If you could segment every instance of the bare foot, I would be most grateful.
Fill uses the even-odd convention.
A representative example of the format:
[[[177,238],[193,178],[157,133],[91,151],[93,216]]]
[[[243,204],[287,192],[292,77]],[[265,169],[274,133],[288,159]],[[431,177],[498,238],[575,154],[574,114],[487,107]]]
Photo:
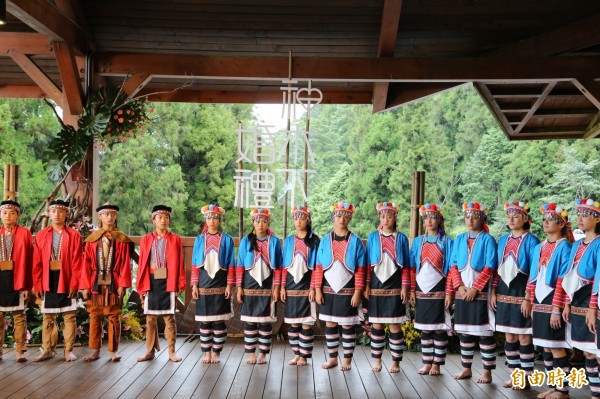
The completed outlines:
[[[299,354],[298,356],[297,354],[293,359],[288,362],[288,365],[297,365],[298,361],[300,358]]]
[[[219,352],[213,352],[212,355],[210,362],[213,364],[215,364],[220,363],[220,356]]]
[[[454,378],[458,380],[471,378],[472,376],[472,372],[470,368],[464,368],[462,372],[458,374],[454,375]]]
[[[435,365],[432,365],[430,372],[429,370],[429,375],[439,375],[441,374],[440,369],[440,365],[439,365],[433,364]]]
[[[174,351],[169,351],[169,360],[172,362],[181,362],[182,360],[182,358],[178,357]]]
[[[344,359],[342,362],[341,368],[339,368],[343,371],[347,371],[351,370],[351,366],[352,358],[344,358]]]
[[[512,386],[512,389],[515,390],[527,390],[531,388],[531,386],[528,381],[526,381],[525,386],[521,388],[522,387],[516,386]]]
[[[247,364],[256,364],[256,357],[255,353],[249,353],[248,356],[247,360]]]
[[[513,387],[512,382],[512,380],[507,380],[503,382],[502,385],[505,388],[511,388]]]
[[[71,362],[77,360],[77,358],[73,353],[72,351],[65,351],[64,356],[66,362]]]
[[[92,352],[84,357],[84,361],[89,362],[97,360],[100,358],[99,354],[99,350],[93,350]]]
[[[266,358],[266,354],[262,353],[259,353],[256,362],[256,364],[265,364],[267,363]]]
[[[152,353],[147,353],[142,357],[137,358],[137,361],[140,362],[144,362],[153,360],[155,357],[154,352],[150,352]]]
[[[431,364],[425,364],[422,368],[418,370],[418,374],[424,375],[429,374],[430,370],[431,370],[432,366]]]
[[[111,352],[109,351],[110,358],[110,362],[118,362],[122,359],[121,358],[117,353],[118,352]]]
[[[484,369],[482,374],[480,378],[477,381],[477,383],[482,384],[487,384],[492,382],[492,375],[491,370],[486,370]]]
[[[301,357],[300,357],[297,362],[297,366],[301,367],[302,366],[306,366],[307,364],[307,360],[305,358]]]
[[[205,351],[204,356],[202,360],[202,363],[207,364],[211,363],[211,354],[210,352],[206,352]]]
[[[44,351],[38,356],[33,359],[34,362],[39,362],[44,361],[50,359],[54,357],[53,353],[49,350],[45,350],[47,351]]]
[[[372,371],[376,372],[380,372],[382,368],[381,363],[381,359],[379,358],[375,358],[374,360],[374,364],[372,367]]]
[[[545,392],[541,393],[538,395],[537,396],[538,399],[543,399],[547,397],[555,392],[556,392],[554,388],[551,388]]]
[[[569,397],[569,396],[568,392],[564,392],[558,391],[555,390],[554,392],[547,396],[546,395],[546,399],[568,399]]]
[[[389,370],[390,373],[397,373],[401,370],[400,369],[399,361],[392,361],[392,364],[390,369]]]
[[[333,358],[329,358],[329,360],[325,363],[324,363],[320,366],[324,369],[329,369],[338,366],[338,361],[337,357]]]
[[[27,358],[25,356],[23,352],[16,351],[16,360],[18,363],[22,363],[27,362]],[[2,356],[0,354],[0,360],[2,360]]]

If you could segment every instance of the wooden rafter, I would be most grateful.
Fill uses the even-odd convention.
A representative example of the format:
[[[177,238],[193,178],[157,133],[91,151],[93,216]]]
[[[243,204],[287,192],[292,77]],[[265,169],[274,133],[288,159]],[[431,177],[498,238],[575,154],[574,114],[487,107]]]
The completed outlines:
[[[0,98],[39,98],[46,97],[45,92],[38,86],[33,85],[29,86],[6,85],[4,86],[0,85]]]
[[[83,111],[83,96],[84,96],[77,64],[72,50],[68,44],[64,42],[54,42],[52,43],[60,73],[63,86],[63,91],[68,108],[69,113],[72,115],[80,115]],[[63,109],[65,108],[63,103]]]
[[[584,140],[585,139],[591,139],[597,137],[600,133],[600,112],[598,112],[590,122],[587,129],[586,130],[583,135]]]
[[[600,110],[600,84],[592,78],[578,78],[573,80],[573,84],[580,90],[582,94]]]
[[[86,54],[86,33],[76,25],[49,2],[45,0],[7,0],[6,7],[8,12],[29,26],[37,32],[43,34],[52,41],[63,41],[68,43],[76,51],[80,54]]]
[[[8,54],[12,59],[46,94],[48,98],[52,99],[57,104],[62,104],[62,92],[31,60],[27,55],[11,50]]]
[[[550,82],[545,88],[541,95],[539,97],[534,103],[531,108],[523,118],[517,127],[513,130],[513,134],[518,134],[526,125],[529,121],[532,116],[543,103],[547,98],[550,93],[555,86],[557,82]]]
[[[513,57],[541,57],[561,54],[567,52],[595,45],[600,44],[600,13],[587,18],[517,42],[500,48],[486,55],[500,57],[514,56]]]
[[[130,76],[125,83],[123,87],[123,91],[128,99],[133,97],[149,83],[153,76],[147,72],[140,72],[140,73]]]
[[[29,55],[52,55],[52,49],[50,41],[47,37],[39,33],[33,32],[0,32],[0,53],[8,53],[8,51],[12,50]]]
[[[383,6],[379,37],[377,53],[377,57],[393,57],[396,43],[402,6],[402,0],[385,0]],[[387,103],[389,82],[377,82],[373,84],[373,112],[379,112],[387,109]]]
[[[294,57],[292,65],[295,79],[310,79],[314,81],[369,82],[412,82],[416,81],[449,82],[481,81],[490,83],[497,82],[547,82],[551,80],[571,80],[575,76],[592,79],[596,76],[600,67],[600,56],[581,56],[579,57],[546,57],[530,59],[498,58],[396,58]],[[177,78],[186,77],[192,79],[210,78],[215,79],[255,79],[279,81],[288,77],[288,57],[278,57],[202,56],[162,54],[101,53],[94,58],[95,70],[99,75],[112,76],[124,76],[141,72],[148,72],[158,78]]]
[[[493,99],[493,96],[488,87],[484,84],[479,83],[475,83],[474,86],[484,100],[485,103],[488,107],[501,127],[502,127],[507,137],[511,139],[514,132],[512,127],[505,115],[499,107],[498,103]]]
[[[453,88],[461,85],[461,83],[432,82],[414,83],[397,83],[389,86],[389,99],[385,110],[392,110],[401,106]]]

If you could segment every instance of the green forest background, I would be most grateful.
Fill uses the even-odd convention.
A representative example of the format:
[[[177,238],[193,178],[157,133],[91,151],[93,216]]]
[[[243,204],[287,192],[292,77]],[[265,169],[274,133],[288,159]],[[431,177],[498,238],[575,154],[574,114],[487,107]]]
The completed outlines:
[[[447,233],[454,237],[464,230],[460,209],[463,201],[479,201],[490,208],[492,234],[499,235],[505,231],[503,205],[507,200],[522,200],[530,204],[534,221],[532,230],[541,235],[539,207],[543,201],[554,201],[570,209],[575,198],[585,196],[597,199],[600,194],[599,141],[565,140],[509,142],[490,113],[471,85],[466,85],[388,112],[373,115],[371,106],[320,105],[313,111],[311,119],[311,145],[316,156],[315,164],[309,166],[318,172],[309,180],[309,206],[314,210],[313,227],[320,236],[331,228],[330,215],[331,204],[340,200],[352,202],[357,209],[350,228],[364,239],[377,225],[376,202],[388,200],[399,203],[398,228],[408,232],[412,176],[414,170],[426,170],[426,202],[444,203]],[[174,207],[172,230],[183,236],[196,236],[202,225],[201,206],[215,200],[228,211],[224,219],[223,229],[236,237],[238,224],[237,209],[233,208],[235,189],[234,175],[237,146],[237,126],[239,121],[247,126],[256,122],[251,105],[228,105],[155,103],[148,131],[136,139],[115,146],[100,153],[100,202],[109,201],[120,206],[119,227],[130,235],[142,235],[151,231],[150,212],[153,205],[163,203]],[[1,99],[0,104],[0,164],[15,163],[20,165],[20,201],[25,208],[22,224],[26,224],[59,179],[46,152],[47,141],[61,129],[51,108],[41,100]],[[277,235],[282,235],[282,198],[276,205],[272,226]],[[275,198],[280,196],[283,184],[279,177]],[[245,211],[245,233],[250,231],[250,220]]]

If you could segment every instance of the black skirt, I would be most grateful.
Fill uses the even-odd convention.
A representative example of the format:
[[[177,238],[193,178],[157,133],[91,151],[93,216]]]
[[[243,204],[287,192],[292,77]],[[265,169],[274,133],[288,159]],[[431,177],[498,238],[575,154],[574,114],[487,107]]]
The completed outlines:
[[[448,311],[445,308],[445,296],[446,278],[442,278],[428,293],[424,293],[417,283],[416,288],[415,313],[414,325],[416,329],[427,330],[448,330],[451,328]]]
[[[521,302],[524,297],[529,276],[519,272],[515,278],[511,282],[508,287],[501,278],[497,289],[497,296],[505,296],[507,299],[503,301],[499,298],[497,299],[496,320],[496,331],[506,332],[516,334],[532,334],[532,327],[531,318],[525,318],[521,311]]]
[[[175,293],[167,291],[167,279],[155,279],[153,274],[150,274],[150,290],[146,295],[145,308],[144,310],[146,314],[155,315],[173,315],[175,312],[175,305],[174,301]]]
[[[561,327],[558,329],[553,329],[550,325],[550,321],[552,309],[552,302],[555,290],[552,290],[543,300],[541,304],[537,301],[537,298],[534,299],[532,318],[533,345],[540,346],[546,348],[567,348],[565,332],[565,323],[560,315],[561,321]],[[544,283],[538,281],[538,283]]]
[[[323,279],[323,289],[324,303],[319,306],[319,319],[321,320],[339,323],[341,325],[352,325],[359,324],[360,320],[359,313],[363,309],[359,306],[358,308],[351,305],[351,300],[355,290],[355,280],[354,275],[343,288],[337,293],[331,288],[326,278]]]
[[[47,313],[59,313],[71,311],[75,311],[76,309],[75,300],[68,297],[68,293],[57,293],[59,283],[60,271],[58,270],[54,271],[50,270],[49,275],[50,291],[44,293],[43,307],[42,312]]]
[[[402,287],[402,269],[397,268],[393,275],[383,283],[379,279],[375,273],[372,273],[370,288],[371,292],[369,299],[368,315],[370,323],[392,323],[394,324],[403,323],[409,319],[408,314],[407,304],[402,302],[400,291]]]
[[[24,309],[21,306],[20,291],[14,291],[14,270],[7,270],[5,271],[0,271],[0,311],[8,311]]]
[[[455,300],[455,309],[454,318],[455,324],[454,328],[459,333],[478,336],[489,336],[493,335],[494,324],[493,315],[490,310],[489,301],[489,286],[491,283],[489,280],[483,290],[479,293],[473,301],[469,302],[457,297]]]
[[[200,268],[199,289],[200,292],[199,297],[196,301],[196,321],[208,321],[229,320],[233,315],[230,299],[226,299],[224,295],[227,284],[227,271],[219,269],[212,280],[204,268]]]
[[[275,304],[272,300],[273,270],[271,270],[271,275],[263,281],[262,286],[251,276],[249,270],[245,270],[243,283],[244,295],[240,310],[241,320],[252,323],[274,323],[276,320],[276,309]]]
[[[286,280],[286,287],[287,297],[284,312],[284,322],[293,324],[299,323],[308,324],[314,324],[316,317],[316,308],[315,304],[310,302],[308,297],[312,273],[309,269],[304,275],[300,281],[296,284],[292,275],[288,273]]]
[[[586,323],[586,309],[588,308],[591,297],[592,287],[592,283],[584,286],[574,293],[571,303],[570,325],[567,332],[568,343],[572,346],[587,352],[593,353],[596,349],[595,334],[591,333]]]

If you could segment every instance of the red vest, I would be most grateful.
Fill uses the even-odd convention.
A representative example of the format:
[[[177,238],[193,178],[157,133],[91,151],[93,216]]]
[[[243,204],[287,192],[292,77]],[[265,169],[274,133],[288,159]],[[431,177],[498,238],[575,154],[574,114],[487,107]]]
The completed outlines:
[[[181,239],[177,234],[168,232],[165,236],[166,242],[166,253],[167,257],[166,261],[167,273],[167,291],[170,292],[184,291],[186,284],[186,280]],[[150,290],[150,269],[151,249],[154,238],[154,233],[144,235],[140,243],[140,254],[137,274],[136,289],[139,294],[143,295]]]
[[[12,231],[13,237],[13,246],[12,255],[13,265],[14,283],[13,290],[29,290],[33,287],[32,274],[33,251],[32,240],[32,236],[30,230],[21,226],[15,226]],[[5,230],[4,226],[0,226],[0,234],[4,234]]]

